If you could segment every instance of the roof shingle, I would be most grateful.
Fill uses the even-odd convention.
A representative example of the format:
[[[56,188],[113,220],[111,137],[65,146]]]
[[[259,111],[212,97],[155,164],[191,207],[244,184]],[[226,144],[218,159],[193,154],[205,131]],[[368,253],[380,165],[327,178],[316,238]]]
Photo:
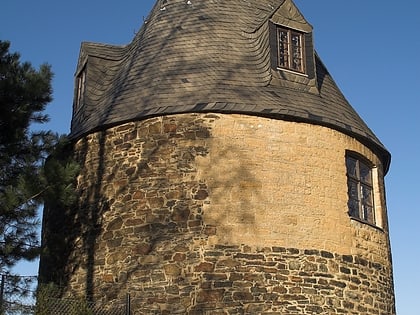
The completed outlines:
[[[382,156],[386,171],[391,157],[379,140],[346,100],[317,55],[313,55],[316,75],[313,79],[287,74],[283,76],[271,68],[270,55],[269,20],[274,17],[278,22],[280,13],[289,12],[293,15],[284,19],[296,19],[297,23],[306,23],[297,10],[281,10],[283,5],[295,5],[289,0],[206,0],[194,1],[189,5],[185,0],[170,0],[163,6],[158,0],[147,20],[130,44],[124,47],[89,43],[82,44],[79,60],[78,72],[86,66],[87,72],[85,97],[83,107],[73,113],[71,137],[77,138],[89,132],[120,123],[158,115],[191,112],[231,112],[267,116],[279,119],[294,120],[329,126],[355,137],[369,145]]]

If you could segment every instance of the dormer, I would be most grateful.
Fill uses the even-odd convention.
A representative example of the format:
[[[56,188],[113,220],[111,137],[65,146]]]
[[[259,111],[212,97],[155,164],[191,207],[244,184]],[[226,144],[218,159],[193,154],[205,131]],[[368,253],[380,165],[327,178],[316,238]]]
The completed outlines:
[[[118,46],[94,43],[84,42],[81,45],[78,62],[75,75],[75,79],[73,103],[73,110],[72,125],[76,125],[87,124],[92,115],[105,116],[105,106],[102,106],[103,103],[109,100],[108,96],[115,74],[119,69],[119,64],[125,53],[125,46]]]
[[[271,68],[273,77],[272,81],[272,85],[279,86],[283,86],[305,90],[315,93],[318,93],[316,81],[315,56],[313,41],[313,28],[306,20],[298,9],[291,0],[285,0],[276,12],[272,16],[269,20],[270,44]]]

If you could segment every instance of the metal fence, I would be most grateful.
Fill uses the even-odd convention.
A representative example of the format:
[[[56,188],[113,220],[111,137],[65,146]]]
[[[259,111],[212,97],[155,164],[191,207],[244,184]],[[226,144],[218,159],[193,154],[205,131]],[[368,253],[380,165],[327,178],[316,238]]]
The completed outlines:
[[[51,314],[58,315],[125,315],[130,313],[128,305],[121,304],[117,305],[109,306],[100,305],[96,303],[87,302],[82,300],[64,299],[52,298],[48,298],[43,305],[38,305],[34,314],[37,315]]]
[[[95,303],[80,299],[58,298],[54,293],[49,290],[37,290],[37,276],[27,277],[6,275],[2,275],[0,286],[0,315],[128,315],[131,313],[130,306],[130,298],[129,294],[124,301],[115,301],[106,304]]]

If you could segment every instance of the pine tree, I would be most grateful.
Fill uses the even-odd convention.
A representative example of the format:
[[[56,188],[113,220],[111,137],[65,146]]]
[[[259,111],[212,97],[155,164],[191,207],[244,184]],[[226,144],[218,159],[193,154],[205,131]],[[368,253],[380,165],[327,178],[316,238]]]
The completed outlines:
[[[44,123],[48,121],[48,117],[44,112],[47,105],[52,99],[52,91],[51,82],[53,74],[49,65],[45,64],[40,66],[39,70],[34,69],[29,62],[20,63],[20,54],[9,52],[10,43],[6,41],[0,41],[0,272],[4,272],[22,259],[30,260],[35,258],[39,251],[38,230],[39,225],[37,213],[43,194],[47,187],[42,175],[43,162],[54,147],[58,139],[56,135],[48,131],[33,132],[31,127],[36,123]]]

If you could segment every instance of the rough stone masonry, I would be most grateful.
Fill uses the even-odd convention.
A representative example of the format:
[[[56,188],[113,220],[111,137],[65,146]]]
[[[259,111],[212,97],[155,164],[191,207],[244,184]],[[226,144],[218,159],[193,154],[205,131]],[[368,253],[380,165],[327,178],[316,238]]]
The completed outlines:
[[[206,114],[184,114],[149,119],[144,121],[126,124],[93,134],[79,141],[75,148],[77,158],[84,166],[78,179],[81,203],[78,212],[71,218],[74,236],[67,236],[74,248],[67,259],[64,269],[68,275],[68,295],[79,295],[91,291],[97,301],[113,302],[130,292],[134,314],[392,314],[393,287],[387,235],[382,229],[351,220],[347,213],[347,192],[344,159],[346,149],[362,152],[380,166],[380,162],[373,152],[354,139],[324,127],[242,115]]]

